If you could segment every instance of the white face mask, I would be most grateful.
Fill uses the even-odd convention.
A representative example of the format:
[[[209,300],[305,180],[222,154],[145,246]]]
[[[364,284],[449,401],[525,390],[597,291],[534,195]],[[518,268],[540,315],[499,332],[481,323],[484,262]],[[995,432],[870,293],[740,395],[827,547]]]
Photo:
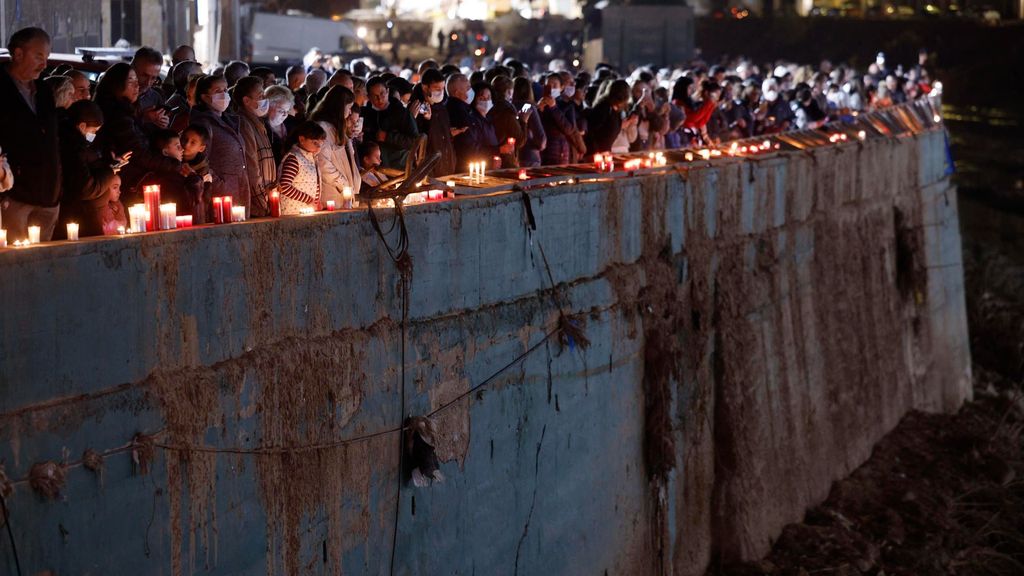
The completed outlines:
[[[475,94],[474,89],[470,88],[467,93],[466,97],[464,101],[468,104],[472,103],[473,99],[475,98]]]
[[[493,106],[493,101],[489,100],[481,100],[477,102],[477,109],[482,115],[486,116]]]
[[[269,119],[269,122],[272,127],[277,127],[284,123],[288,116],[288,112],[284,110],[280,110],[279,112]]]
[[[226,93],[219,93],[211,95],[209,104],[211,108],[218,112],[224,112],[229,106],[231,99],[229,94],[225,92]]]
[[[575,86],[571,85],[567,86],[566,86],[562,94],[568,98],[572,98],[574,96],[575,92]]]
[[[269,99],[262,99],[258,101],[257,106],[254,112],[257,117],[262,117],[266,116],[269,110]]]
[[[552,88],[550,92],[550,95],[552,99],[556,99],[560,97],[561,95],[561,90]]]
[[[773,102],[777,100],[778,96],[778,92],[773,90],[769,90],[764,93],[764,99],[768,102]]]
[[[84,135],[85,140],[89,143],[93,143],[94,142],[97,135],[97,133],[95,132],[86,132]]]
[[[443,99],[444,94],[443,91],[435,91],[430,93],[430,102],[435,104],[440,103]]]

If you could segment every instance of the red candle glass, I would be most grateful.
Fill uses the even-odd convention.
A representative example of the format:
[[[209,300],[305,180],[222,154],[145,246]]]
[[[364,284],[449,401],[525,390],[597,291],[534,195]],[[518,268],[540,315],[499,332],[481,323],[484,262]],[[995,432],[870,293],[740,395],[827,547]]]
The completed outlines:
[[[270,192],[269,199],[271,217],[278,218],[281,216],[280,207],[280,194],[277,190]]]
[[[144,202],[148,215],[146,223],[146,231],[152,231],[159,230],[160,198],[160,189],[159,185],[146,185],[143,190],[144,196]]]
[[[212,201],[213,201],[213,218],[214,224],[220,224],[224,222],[223,215],[223,197],[214,197]]]
[[[233,216],[232,212],[233,202],[233,198],[230,196],[224,196],[222,199],[222,212],[223,210],[222,219],[222,223],[229,223],[233,222]]]

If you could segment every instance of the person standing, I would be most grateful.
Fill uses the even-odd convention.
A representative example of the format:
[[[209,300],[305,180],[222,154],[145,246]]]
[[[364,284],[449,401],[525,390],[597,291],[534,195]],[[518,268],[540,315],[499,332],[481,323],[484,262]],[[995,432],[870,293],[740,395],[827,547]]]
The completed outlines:
[[[324,131],[325,137],[317,158],[321,180],[321,198],[323,202],[333,201],[340,205],[344,199],[343,190],[348,187],[353,195],[360,192],[361,180],[354,146],[347,132],[346,128],[354,103],[354,97],[351,91],[341,85],[330,88],[309,116],[310,120],[317,122]]]
[[[383,165],[388,168],[404,170],[407,158],[417,141],[420,133],[412,116],[399,100],[390,99],[385,77],[377,76],[367,82],[366,89],[370,101],[361,109],[364,120],[364,139],[374,140],[381,147]]]
[[[240,121],[240,133],[243,139],[246,165],[251,191],[251,203],[250,212],[253,217],[270,216],[269,193],[276,186],[277,176],[277,165],[265,119],[270,109],[269,99],[264,96],[263,81],[256,76],[248,76],[239,80],[234,89],[236,107]]]
[[[207,148],[211,171],[216,174],[211,191],[211,197],[222,196],[231,196],[235,206],[245,206],[248,218],[251,196],[243,138],[240,132],[238,116],[228,110],[231,99],[228,90],[227,82],[223,77],[205,76],[199,80],[196,90],[196,105],[192,113],[192,121],[207,128],[210,138]]]
[[[0,147],[4,152],[13,174],[13,185],[0,202],[3,206],[3,225],[12,239],[24,239],[28,237],[28,226],[32,224],[40,226],[40,239],[45,242],[51,239],[59,213],[61,177],[57,111],[52,93],[39,78],[47,64],[51,43],[49,36],[44,30],[37,28],[25,28],[14,33],[7,42],[11,61],[0,68]]]

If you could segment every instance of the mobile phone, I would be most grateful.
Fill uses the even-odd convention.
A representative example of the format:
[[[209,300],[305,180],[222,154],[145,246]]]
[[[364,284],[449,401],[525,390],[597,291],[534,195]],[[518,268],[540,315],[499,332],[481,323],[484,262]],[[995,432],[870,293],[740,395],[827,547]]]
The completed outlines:
[[[521,113],[523,113],[523,114],[527,113],[532,109],[532,105],[529,103],[524,103],[521,109]]]
[[[419,109],[421,114],[426,113],[429,109],[428,105],[424,102],[425,103],[421,103]]]

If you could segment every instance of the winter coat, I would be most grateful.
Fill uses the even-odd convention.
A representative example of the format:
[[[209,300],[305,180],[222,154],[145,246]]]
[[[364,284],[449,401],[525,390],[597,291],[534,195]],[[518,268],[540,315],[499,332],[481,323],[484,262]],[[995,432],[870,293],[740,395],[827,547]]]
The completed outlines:
[[[519,150],[519,165],[523,167],[537,167],[541,165],[541,154],[547,145],[547,139],[541,119],[539,111],[533,107],[526,124],[526,132],[523,145]],[[516,101],[512,103],[516,109],[521,110],[526,101]]]
[[[99,132],[96,143],[103,152],[105,157],[120,156],[130,151],[132,155],[130,161],[120,172],[122,183],[122,193],[126,203],[130,205],[142,199],[142,193],[137,184],[146,173],[162,171],[178,171],[181,163],[152,149],[132,106],[129,102],[119,99],[104,99],[97,102],[104,114],[104,123]]]
[[[361,181],[357,159],[352,142],[347,139],[343,144],[338,142],[337,129],[328,122],[322,121],[318,124],[324,129],[327,135],[325,141],[317,158],[321,180],[321,193],[323,201],[334,200],[339,206],[342,200],[342,189],[347,186],[351,188],[353,194],[358,194],[361,186]]]
[[[408,155],[418,141],[419,132],[410,112],[398,100],[390,99],[388,107],[384,110],[378,111],[368,104],[363,107],[361,114],[364,119],[363,136],[364,140],[371,140],[377,142],[381,150],[382,166],[399,170],[404,170]],[[385,137],[383,141],[378,141],[378,135],[381,131],[385,132]]]
[[[567,164],[570,160],[570,149],[574,148],[581,154],[585,151],[585,147],[573,120],[566,117],[562,107],[555,105],[547,108],[541,112],[541,119],[547,139],[547,146],[541,155],[543,164],[552,165]]]
[[[248,176],[248,168],[246,160],[244,141],[239,129],[238,117],[228,112],[219,115],[203,103],[192,109],[192,121],[207,127],[211,134],[206,153],[210,163],[210,170],[217,175],[211,190],[211,197],[228,196],[232,197],[234,206],[243,206],[247,208],[246,217],[249,217],[249,209],[251,205],[251,187]]]
[[[33,82],[37,93],[34,113],[17,88],[5,65],[0,65],[0,147],[7,156],[13,179],[13,186],[6,194],[14,200],[35,206],[52,207],[59,203],[61,188],[60,154],[58,140],[58,118],[53,96],[49,87],[40,80]]]
[[[596,104],[588,113],[588,131],[586,135],[587,154],[591,157],[596,154],[611,151],[614,143],[621,130],[622,120],[620,112],[614,110],[608,102],[604,101]]]
[[[512,104],[506,100],[501,99],[494,102],[494,106],[487,117],[493,127],[499,146],[504,145],[510,137],[515,139],[515,150],[510,154],[500,154],[502,168],[514,168],[519,166],[517,151],[525,144],[526,128],[525,123],[519,120],[518,112]]]
[[[427,157],[439,152],[441,155],[431,174],[436,177],[446,176],[455,172],[457,160],[451,132],[451,125],[448,110],[444,103],[431,104],[431,116],[429,120],[421,115],[416,120],[419,132],[427,135]]]
[[[267,126],[263,120],[253,115],[243,113],[239,115],[240,121],[240,130],[243,140],[248,179],[250,183],[252,198],[251,216],[256,217],[263,217],[269,215],[268,195],[270,190],[276,186],[277,176],[277,167]]]
[[[492,157],[498,154],[498,142],[493,127],[488,120],[468,104],[456,98],[449,98],[447,105],[453,128],[468,128],[454,138],[454,144],[457,160],[457,171],[468,171],[469,162],[485,161],[489,166],[493,165]]]

